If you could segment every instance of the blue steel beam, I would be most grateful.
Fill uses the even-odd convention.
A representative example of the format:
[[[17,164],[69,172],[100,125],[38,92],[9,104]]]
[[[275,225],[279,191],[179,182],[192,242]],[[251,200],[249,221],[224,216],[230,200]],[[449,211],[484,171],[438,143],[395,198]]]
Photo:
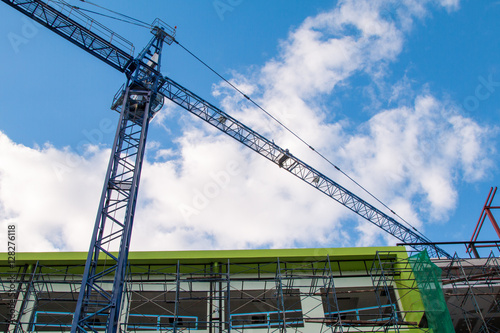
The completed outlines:
[[[74,9],[74,7],[60,0],[55,1],[45,0],[0,0],[76,45],[121,72],[125,72],[129,65],[133,59],[134,48],[133,44],[80,11]]]
[[[413,231],[343,187],[334,181],[296,157],[287,150],[280,147],[216,107],[169,78],[164,76],[165,82],[159,92],[167,98],[221,131],[248,147],[267,159],[333,199],[357,214],[405,243],[414,243],[412,247],[418,251],[427,250],[431,257],[441,257],[452,258],[449,254],[437,246],[430,244],[430,240]],[[427,243],[425,245],[420,245],[415,243]]]

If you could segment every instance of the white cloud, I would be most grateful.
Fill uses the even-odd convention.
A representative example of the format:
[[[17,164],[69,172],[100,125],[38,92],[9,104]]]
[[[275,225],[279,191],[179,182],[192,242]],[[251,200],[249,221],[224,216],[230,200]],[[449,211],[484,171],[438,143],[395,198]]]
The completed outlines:
[[[168,244],[176,249],[187,248],[195,249],[206,248],[288,247],[294,244],[311,245],[317,242],[326,244],[333,237],[328,235],[328,230],[338,225],[330,207],[330,201],[326,198],[318,200],[310,195],[314,190],[290,178],[279,169],[258,156],[250,155],[236,143],[219,136],[213,136],[198,130],[192,130],[183,137],[179,143],[182,155],[180,160],[145,165],[142,182],[140,208],[136,219],[142,221],[142,226],[136,224],[133,243],[134,248],[157,248],[158,244]],[[150,230],[154,230],[158,243],[147,241]],[[311,228],[315,228],[314,234],[306,232]]]
[[[366,124],[364,133],[358,133],[351,137],[344,151],[345,161],[349,163],[357,179],[369,189],[376,189],[380,196],[387,201],[397,195],[412,201],[420,197],[424,200],[417,200],[422,207],[428,207],[428,209],[417,208],[428,221],[446,220],[448,214],[455,208],[457,201],[456,181],[472,182],[482,178],[492,166],[488,149],[481,148],[493,134],[492,129],[482,128],[472,120],[459,114],[449,106],[428,95],[421,95],[416,98],[413,106],[397,108],[380,112]],[[373,175],[390,175],[385,177],[377,177]],[[463,175],[458,180],[457,175]],[[402,189],[401,192],[394,189]]]
[[[109,153],[93,146],[89,146],[82,156],[74,153],[67,149],[59,150],[47,143],[42,147],[30,148],[14,143],[4,134],[0,132],[0,149],[2,156],[0,163],[0,198],[3,208],[0,212],[0,221],[5,231],[8,224],[16,224],[18,228],[19,251],[49,251],[62,249],[69,250],[83,249],[81,235],[85,234],[90,236],[84,243],[88,245],[99,198],[104,170]]]
[[[460,0],[438,0],[439,3],[449,11],[458,10],[460,6]]]
[[[307,19],[281,43],[280,55],[249,76],[235,74],[232,82],[282,119],[315,147],[329,156],[335,156],[337,164],[419,228],[425,228],[424,220],[443,220],[454,209],[457,201],[456,180],[475,181],[484,178],[492,164],[483,145],[491,134],[491,129],[481,127],[429,93],[412,91],[412,86],[405,80],[393,85],[388,99],[398,107],[377,112],[360,125],[336,118],[323,104],[338,86],[349,87],[351,78],[358,73],[365,73],[374,81],[384,79],[386,66],[396,59],[403,49],[405,36],[415,17],[425,18],[427,1],[390,1],[346,0],[331,11]],[[185,133],[175,142],[179,150],[163,149],[160,142],[151,142],[143,171],[132,244],[134,250],[317,246],[368,245],[395,241],[379,229],[358,220],[343,207],[238,144],[203,126],[187,125],[181,118]],[[87,250],[109,151],[93,145],[82,155],[49,146],[30,148],[16,144],[1,133],[0,144],[5,156],[0,162],[1,224],[18,223],[20,231],[21,250]],[[253,107],[242,103],[242,97],[227,93],[223,85],[217,85],[214,90],[224,108],[238,111],[230,113],[264,135],[272,134],[273,139],[299,157],[323,168],[326,164],[269,120]],[[156,118],[155,125],[159,128],[176,109],[169,104],[164,115]],[[391,10],[395,17],[386,20],[381,10]],[[448,8],[459,2],[442,2]]]

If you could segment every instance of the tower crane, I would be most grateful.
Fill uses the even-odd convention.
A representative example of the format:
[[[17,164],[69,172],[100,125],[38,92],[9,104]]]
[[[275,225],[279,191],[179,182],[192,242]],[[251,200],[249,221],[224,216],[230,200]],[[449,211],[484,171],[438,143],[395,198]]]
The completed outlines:
[[[449,254],[435,245],[429,245],[429,239],[405,226],[304,162],[287,150],[282,148],[192,92],[161,73],[160,69],[163,46],[175,42],[175,29],[156,18],[151,27],[152,38],[140,53],[134,58],[132,44],[125,39],[63,1],[37,0],[1,0],[5,3],[44,26],[126,75],[126,82],[113,99],[112,109],[120,114],[89,250],[72,326],[71,332],[96,332],[104,329],[108,332],[117,332],[128,259],[129,249],[141,172],[149,123],[161,108],[166,98],[203,120],[305,182],[405,243],[412,243],[413,248],[419,251],[427,250],[431,256],[452,258]],[[111,292],[103,287],[103,283],[113,279]],[[108,264],[103,268],[98,267],[98,260],[105,258]],[[117,253],[109,250],[110,246],[118,247]]]

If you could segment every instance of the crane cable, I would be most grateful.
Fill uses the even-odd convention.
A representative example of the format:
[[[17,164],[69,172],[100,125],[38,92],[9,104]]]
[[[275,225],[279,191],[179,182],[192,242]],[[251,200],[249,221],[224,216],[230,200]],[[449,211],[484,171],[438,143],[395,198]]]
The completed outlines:
[[[126,23],[132,24],[140,27],[150,29],[152,25],[145,22],[132,17],[112,10],[92,2],[84,0],[78,0],[85,3],[92,5],[104,10],[123,17],[127,20],[116,17],[87,9],[69,4],[62,0],[52,0],[53,2],[61,4],[64,6],[68,6],[74,9],[87,12],[105,17]]]
[[[398,214],[379,199],[364,187],[342,170],[327,158],[308,143],[297,134],[280,121],[261,106],[251,98],[243,92],[232,83],[220,74],[218,72],[181,44],[174,38],[174,42],[197,60],[221,79],[255,106],[276,122],[314,152],[346,177],[379,203],[387,209],[393,214],[410,227],[421,236],[426,239],[428,239],[422,233]]]
[[[291,134],[333,167],[346,177],[370,196],[402,221],[417,233],[425,239],[427,239],[427,237],[379,199],[373,194],[342,170],[293,131],[270,113],[261,106],[227,79],[220,74],[218,72],[181,44],[174,37],[173,41],[222,80],[269,117]],[[145,22],[109,9],[86,0],[78,0],[87,3],[128,19],[135,21],[135,23],[133,22],[106,15],[104,14],[72,6],[76,9],[83,10],[96,14],[108,17],[114,19],[146,28],[150,28],[152,26]]]
[[[91,13],[105,17],[113,19],[119,21],[131,24],[144,28],[150,29],[151,25],[146,25],[133,22],[122,19],[108,15],[94,11],[90,10],[75,6],[72,6],[72,7],[81,11],[83,11]],[[82,1],[84,0],[79,0]]]

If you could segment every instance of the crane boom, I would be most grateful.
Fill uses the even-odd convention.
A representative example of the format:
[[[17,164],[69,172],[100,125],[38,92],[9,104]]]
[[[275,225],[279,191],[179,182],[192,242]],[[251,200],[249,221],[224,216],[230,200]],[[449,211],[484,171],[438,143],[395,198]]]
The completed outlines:
[[[134,48],[133,44],[88,16],[63,1],[37,0],[2,0],[2,1],[34,20],[58,34],[72,43],[78,46],[121,72],[125,72],[129,65],[133,59]],[[52,7],[49,3],[59,7],[59,8]]]
[[[427,249],[430,256],[452,258],[447,252],[436,246],[430,244],[430,240],[418,234],[343,187],[331,179],[299,159],[287,150],[282,148],[251,129],[226,113],[180,85],[168,77],[164,77],[165,82],[159,92],[167,98],[221,131],[253,150],[259,154],[328,196],[370,222],[381,228],[403,242],[414,243],[413,248],[419,251]],[[428,245],[421,245],[417,243],[425,243]]]

